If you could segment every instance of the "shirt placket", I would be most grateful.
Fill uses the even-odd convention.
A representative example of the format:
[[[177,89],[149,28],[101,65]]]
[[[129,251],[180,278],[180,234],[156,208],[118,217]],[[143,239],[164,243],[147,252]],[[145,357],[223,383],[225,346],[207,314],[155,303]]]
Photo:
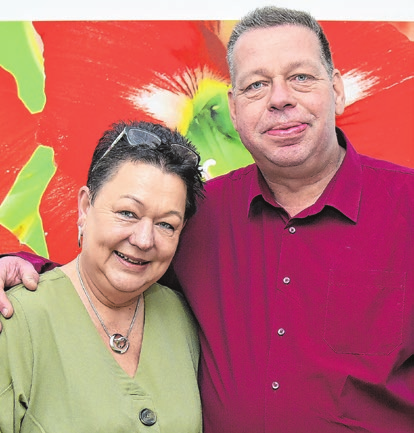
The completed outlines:
[[[300,229],[293,218],[285,224],[281,238],[279,259],[274,290],[276,294],[275,298],[272,330],[267,367],[265,398],[265,432],[274,432],[277,424],[277,418],[286,417],[286,413],[292,405],[291,397],[293,384],[290,379],[291,375],[289,371],[293,367],[290,347],[297,331],[294,325],[295,319],[295,313],[292,314],[292,307],[295,303],[296,293],[298,289],[296,276],[298,275],[300,264],[300,253],[297,246],[300,235]]]

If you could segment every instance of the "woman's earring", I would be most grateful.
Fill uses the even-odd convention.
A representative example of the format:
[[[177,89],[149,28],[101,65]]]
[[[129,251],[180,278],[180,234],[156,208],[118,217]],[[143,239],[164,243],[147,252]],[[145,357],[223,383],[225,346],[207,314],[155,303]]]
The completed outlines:
[[[82,244],[82,239],[83,233],[82,235],[82,230],[81,226],[78,226],[78,247],[81,248]]]

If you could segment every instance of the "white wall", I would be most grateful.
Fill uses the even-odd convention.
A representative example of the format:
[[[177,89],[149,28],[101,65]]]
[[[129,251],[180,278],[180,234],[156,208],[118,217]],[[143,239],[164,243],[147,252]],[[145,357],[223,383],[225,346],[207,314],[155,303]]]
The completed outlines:
[[[61,19],[65,20],[78,19],[211,19],[237,19],[245,13],[255,7],[261,5],[276,4],[280,6],[306,10],[314,15],[317,19],[328,20],[376,20],[399,21],[414,21],[414,0],[338,0],[334,1],[326,0],[221,0],[65,0],[1,0],[0,20],[52,20]]]

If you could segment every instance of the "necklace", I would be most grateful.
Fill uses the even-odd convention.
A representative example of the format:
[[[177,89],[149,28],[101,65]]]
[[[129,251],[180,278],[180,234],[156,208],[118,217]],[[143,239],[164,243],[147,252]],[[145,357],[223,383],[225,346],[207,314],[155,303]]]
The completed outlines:
[[[141,295],[139,296],[133,317],[131,323],[127,332],[126,337],[121,334],[117,333],[111,335],[108,330],[99,314],[92,301],[86,289],[80,273],[79,262],[79,254],[76,260],[76,268],[79,280],[82,288],[90,304],[90,305],[102,326],[109,339],[109,343],[111,348],[114,352],[122,354],[126,352],[129,348],[130,344],[128,338],[136,320],[137,314],[141,299]]]

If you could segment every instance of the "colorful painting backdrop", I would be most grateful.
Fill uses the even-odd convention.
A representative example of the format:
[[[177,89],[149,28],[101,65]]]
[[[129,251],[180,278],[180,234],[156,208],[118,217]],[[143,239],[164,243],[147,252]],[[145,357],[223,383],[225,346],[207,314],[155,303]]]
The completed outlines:
[[[32,251],[60,262],[70,261],[77,252],[77,190],[85,183],[87,167],[100,134],[113,122],[122,119],[156,120],[177,129],[193,141],[200,150],[206,176],[211,178],[251,162],[251,157],[242,146],[229,118],[227,104],[229,80],[225,58],[225,45],[234,22],[230,21],[90,21],[0,22],[0,253],[18,250]],[[408,166],[414,167],[414,23],[321,21],[331,43],[335,64],[342,73],[346,84],[347,108],[337,122],[346,132],[360,152]]]

